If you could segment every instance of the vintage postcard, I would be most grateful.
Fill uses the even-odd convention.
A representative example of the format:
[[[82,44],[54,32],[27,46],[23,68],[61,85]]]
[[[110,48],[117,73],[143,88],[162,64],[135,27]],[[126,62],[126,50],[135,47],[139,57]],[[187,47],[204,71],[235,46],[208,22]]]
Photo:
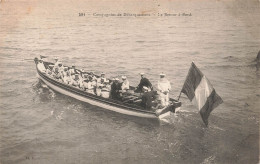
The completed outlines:
[[[7,164],[72,164],[99,163],[119,164],[123,163],[150,164],[254,164],[259,163],[259,149],[260,51],[260,0],[94,0],[41,0],[0,0],[0,164]]]

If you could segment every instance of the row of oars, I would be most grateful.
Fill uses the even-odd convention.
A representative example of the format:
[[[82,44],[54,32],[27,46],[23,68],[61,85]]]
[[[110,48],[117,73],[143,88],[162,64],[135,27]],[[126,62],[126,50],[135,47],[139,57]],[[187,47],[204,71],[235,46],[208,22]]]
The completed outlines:
[[[123,102],[125,103],[132,102],[136,102],[140,101],[140,97],[135,95],[129,95],[131,96],[127,96],[122,99],[124,99]]]

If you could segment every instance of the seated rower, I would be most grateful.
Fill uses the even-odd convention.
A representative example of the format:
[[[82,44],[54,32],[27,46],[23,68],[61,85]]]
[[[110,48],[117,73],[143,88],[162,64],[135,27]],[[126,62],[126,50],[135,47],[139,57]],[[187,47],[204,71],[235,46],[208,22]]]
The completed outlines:
[[[106,81],[105,75],[106,74],[102,72],[100,78],[97,79],[97,84],[98,82],[99,84],[102,79],[105,81]]]
[[[58,63],[58,66],[59,72],[63,72],[64,71],[64,67],[61,61],[56,62]]]
[[[58,70],[58,68],[54,68],[56,69],[53,71],[51,75],[54,79],[59,80],[61,80],[62,77]]]
[[[122,93],[125,93],[128,89],[129,91],[129,82],[126,77],[127,76],[122,76],[122,80],[123,80],[121,87]]]
[[[44,60],[40,59],[39,58],[37,66],[39,70],[39,71],[44,72],[46,72],[46,69],[43,63],[43,61]]]
[[[143,92],[143,88],[144,86],[148,88],[149,91],[153,90],[153,88],[151,82],[146,78],[144,73],[140,73],[141,77],[141,78],[140,82],[135,91],[136,92]]]
[[[80,83],[79,74],[76,74],[72,76],[71,86],[72,85],[76,87],[79,87]]]
[[[145,108],[147,110],[151,110],[152,106],[152,102],[154,98],[155,100],[155,95],[153,91],[149,91],[148,92],[149,88],[145,86],[143,88],[143,94],[141,98],[141,106]]]
[[[69,68],[69,73],[71,77],[73,75],[76,74],[75,64],[74,66],[73,64],[71,68]]]
[[[53,71],[49,68],[48,67],[46,71],[47,73],[47,74],[51,76],[52,72]]]
[[[105,98],[109,98],[110,91],[110,87],[109,82],[107,79],[105,82],[104,80],[104,86],[101,90],[101,96]]]
[[[89,78],[87,74],[83,74],[82,85],[81,87],[85,90],[89,88],[88,87]]]
[[[102,88],[103,88],[105,87],[104,83],[106,79],[103,77],[100,78],[102,79],[98,79],[97,82],[96,94],[99,96],[101,96],[101,92]]]
[[[68,71],[64,73],[66,74],[63,76],[63,82],[66,84],[70,84],[71,82],[71,78]]]
[[[67,75],[68,69],[68,67],[64,67],[63,71],[62,72],[63,77]]]
[[[95,94],[94,89],[94,88],[96,84],[95,80],[91,77],[89,77],[87,81],[87,86],[86,90],[88,93]]]

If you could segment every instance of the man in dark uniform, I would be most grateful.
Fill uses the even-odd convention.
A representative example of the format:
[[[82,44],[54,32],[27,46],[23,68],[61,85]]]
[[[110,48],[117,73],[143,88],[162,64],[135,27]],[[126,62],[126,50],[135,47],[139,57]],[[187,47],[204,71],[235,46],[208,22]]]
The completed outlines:
[[[119,79],[117,78],[115,78],[111,86],[110,97],[113,99],[120,99],[120,92],[119,92],[121,89],[121,84],[119,83]]]
[[[152,105],[152,101],[156,98],[155,97],[154,91],[148,91],[148,89],[145,85],[143,88],[143,92],[144,92],[141,98],[142,99],[141,104],[141,106],[145,108],[147,110],[151,110]]]
[[[141,77],[141,78],[140,82],[135,91],[136,92],[142,92],[144,86],[148,88],[148,90],[153,90],[153,89],[152,85],[148,79],[144,77],[144,73],[140,73]]]

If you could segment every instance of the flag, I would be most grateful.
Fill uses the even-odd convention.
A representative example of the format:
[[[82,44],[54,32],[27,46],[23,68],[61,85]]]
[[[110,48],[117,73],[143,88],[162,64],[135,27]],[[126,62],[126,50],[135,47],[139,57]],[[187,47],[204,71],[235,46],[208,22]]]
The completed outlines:
[[[208,118],[212,110],[218,106],[219,104],[223,103],[223,101],[219,95],[218,95],[213,87],[209,81],[203,73],[198,69],[196,65],[192,62],[192,63],[185,81],[183,87],[181,91],[182,93],[186,94],[190,101],[191,101],[195,104],[196,104],[199,109],[203,122],[207,125],[208,125]]]

